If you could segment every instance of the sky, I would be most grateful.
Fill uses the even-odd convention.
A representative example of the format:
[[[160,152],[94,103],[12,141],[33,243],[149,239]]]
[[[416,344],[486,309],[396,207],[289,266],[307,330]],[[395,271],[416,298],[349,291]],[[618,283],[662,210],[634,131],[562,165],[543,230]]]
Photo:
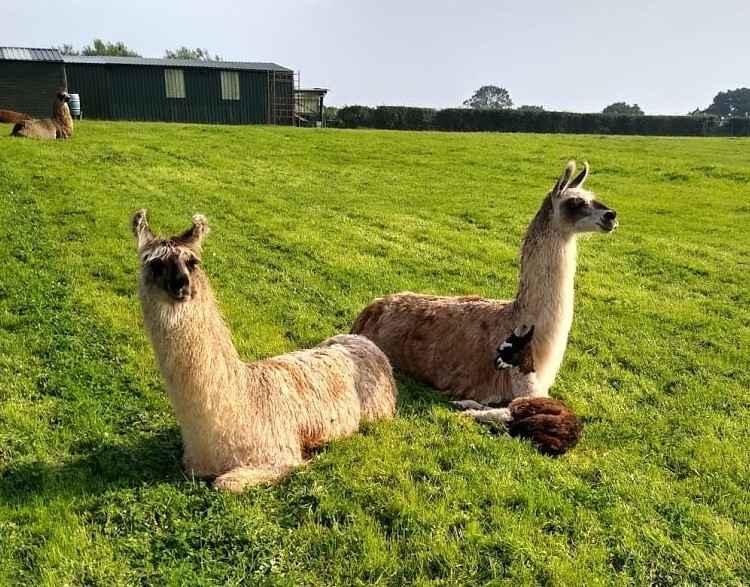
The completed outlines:
[[[206,48],[230,61],[272,61],[301,72],[301,85],[330,88],[327,104],[402,105],[439,107],[457,107],[481,85],[492,84],[507,88],[515,104],[540,105],[553,110],[596,112],[616,100],[639,104],[647,114],[680,114],[709,105],[717,91],[750,86],[750,0],[663,0],[493,1],[297,0],[231,2],[224,0],[128,0],[114,3],[103,0],[26,0],[5,3],[0,45],[42,47],[67,43],[79,48],[98,37],[110,41],[122,41],[145,57],[163,57],[165,50],[183,45]]]

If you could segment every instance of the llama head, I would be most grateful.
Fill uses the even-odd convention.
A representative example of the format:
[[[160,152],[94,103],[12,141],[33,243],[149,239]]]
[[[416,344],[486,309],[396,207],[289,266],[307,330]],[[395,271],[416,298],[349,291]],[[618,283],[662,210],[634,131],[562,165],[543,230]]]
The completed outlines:
[[[141,264],[141,283],[148,293],[164,303],[177,304],[188,302],[196,296],[202,284],[202,272],[199,267],[202,241],[209,229],[206,218],[200,214],[195,214],[192,218],[192,226],[181,234],[167,238],[159,237],[151,231],[146,218],[146,210],[141,209],[133,216],[132,227],[137,240],[138,253]]]
[[[564,233],[573,234],[589,232],[612,232],[617,226],[616,212],[597,199],[594,193],[583,189],[583,184],[588,177],[589,171],[588,163],[584,163],[584,168],[575,178],[576,165],[574,161],[569,161],[550,194],[553,211],[553,221]]]
[[[58,102],[63,103],[68,103],[70,100],[70,96],[67,91],[63,88],[59,88],[57,91],[56,96]]]

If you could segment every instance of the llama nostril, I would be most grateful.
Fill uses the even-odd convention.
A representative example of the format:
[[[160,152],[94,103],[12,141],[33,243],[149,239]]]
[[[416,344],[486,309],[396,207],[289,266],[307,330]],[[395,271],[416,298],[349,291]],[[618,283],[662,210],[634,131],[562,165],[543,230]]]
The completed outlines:
[[[614,221],[616,218],[616,213],[614,210],[610,210],[606,212],[605,211],[604,218],[609,221]]]

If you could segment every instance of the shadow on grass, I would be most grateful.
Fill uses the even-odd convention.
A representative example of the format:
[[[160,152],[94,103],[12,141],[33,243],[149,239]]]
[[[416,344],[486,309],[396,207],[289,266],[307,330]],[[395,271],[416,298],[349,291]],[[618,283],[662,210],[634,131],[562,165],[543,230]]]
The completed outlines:
[[[178,428],[170,428],[151,436],[142,436],[127,443],[115,444],[103,444],[95,448],[91,453],[72,458],[66,463],[22,462],[13,464],[0,472],[0,498],[7,502],[24,502],[80,494],[97,494],[120,488],[181,481],[185,479],[180,462],[182,451]]]
[[[111,490],[163,483],[179,483],[185,481],[186,475],[181,466],[182,449],[179,429],[173,426],[148,437],[144,435],[118,443],[105,443],[91,448],[90,452],[73,457],[65,463],[21,462],[12,464],[0,472],[0,498],[7,502],[25,503],[40,498],[49,499],[61,496],[100,494]],[[426,417],[435,406],[448,407],[448,400],[440,396],[435,390],[399,374],[397,379],[400,393],[397,413],[404,416]]]

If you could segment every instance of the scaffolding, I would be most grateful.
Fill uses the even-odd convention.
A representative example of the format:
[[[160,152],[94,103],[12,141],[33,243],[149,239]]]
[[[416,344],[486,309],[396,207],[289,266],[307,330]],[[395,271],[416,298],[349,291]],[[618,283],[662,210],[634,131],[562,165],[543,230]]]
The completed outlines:
[[[270,71],[268,74],[268,82],[267,86],[268,96],[268,110],[267,121],[269,124],[290,126],[295,124],[296,100],[296,90],[299,86],[299,72],[285,71]]]

